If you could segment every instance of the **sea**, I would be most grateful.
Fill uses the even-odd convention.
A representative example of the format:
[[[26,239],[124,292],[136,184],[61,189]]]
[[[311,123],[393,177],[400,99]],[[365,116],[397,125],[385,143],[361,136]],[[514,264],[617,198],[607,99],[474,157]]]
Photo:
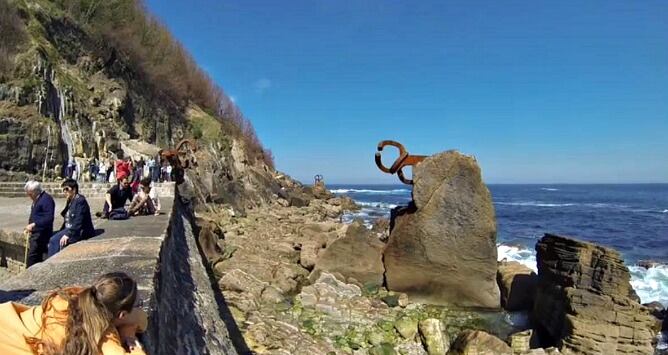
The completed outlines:
[[[546,233],[553,233],[577,238],[613,248],[620,252],[631,272],[631,283],[643,303],[657,301],[668,307],[668,184],[573,185],[488,185],[494,204],[497,221],[497,236],[498,258],[517,261],[536,271],[536,260],[535,243]],[[331,185],[327,187],[335,194],[349,196],[362,207],[359,211],[344,215],[344,221],[349,222],[359,217],[370,227],[375,219],[383,217],[389,218],[391,208],[408,203],[411,199],[411,185]],[[640,265],[652,260],[652,267],[646,268]]]

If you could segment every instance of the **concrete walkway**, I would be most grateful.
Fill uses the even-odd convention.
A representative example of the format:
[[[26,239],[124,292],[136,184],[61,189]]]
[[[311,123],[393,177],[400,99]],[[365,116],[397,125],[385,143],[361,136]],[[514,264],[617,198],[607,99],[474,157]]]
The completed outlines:
[[[152,283],[161,244],[165,237],[172,209],[173,197],[161,198],[162,214],[158,216],[140,216],[121,221],[112,221],[93,217],[93,224],[99,235],[91,239],[70,245],[53,257],[42,263],[37,264],[0,284],[0,301],[13,300],[35,304],[39,302],[46,292],[59,287],[77,284],[82,285],[89,284],[104,272],[123,271],[134,277],[140,286],[141,294],[152,290]],[[0,231],[21,233],[27,222],[31,204],[28,198],[0,198]],[[57,231],[63,220],[59,213],[64,206],[65,200],[56,198],[56,217],[53,225]],[[103,198],[93,198],[88,200],[93,213],[102,209]]]

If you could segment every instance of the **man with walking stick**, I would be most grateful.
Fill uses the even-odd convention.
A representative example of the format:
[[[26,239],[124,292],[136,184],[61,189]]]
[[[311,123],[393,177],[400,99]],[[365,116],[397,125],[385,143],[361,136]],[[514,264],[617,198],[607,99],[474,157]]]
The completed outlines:
[[[47,192],[43,191],[39,181],[28,181],[23,189],[33,202],[29,219],[29,223],[25,228],[26,235],[29,234],[27,246],[26,268],[36,263],[43,261],[43,254],[47,252],[49,239],[53,232],[53,228],[55,204],[54,200]]]

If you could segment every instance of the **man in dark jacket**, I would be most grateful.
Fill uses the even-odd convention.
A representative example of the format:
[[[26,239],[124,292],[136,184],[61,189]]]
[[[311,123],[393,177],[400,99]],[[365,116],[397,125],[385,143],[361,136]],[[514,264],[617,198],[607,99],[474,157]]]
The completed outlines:
[[[49,240],[53,232],[53,228],[55,204],[53,199],[49,194],[42,190],[40,183],[36,181],[28,181],[23,189],[33,202],[28,224],[25,228],[26,232],[30,233],[28,249],[27,267],[43,261],[43,254],[47,252],[47,248]]]
[[[61,185],[67,198],[67,203],[65,209],[60,213],[64,218],[64,222],[62,228],[50,238],[48,246],[48,256],[51,257],[67,246],[82,240],[88,239],[94,236],[94,229],[89,205],[84,196],[78,194],[78,183],[72,179],[66,179]]]

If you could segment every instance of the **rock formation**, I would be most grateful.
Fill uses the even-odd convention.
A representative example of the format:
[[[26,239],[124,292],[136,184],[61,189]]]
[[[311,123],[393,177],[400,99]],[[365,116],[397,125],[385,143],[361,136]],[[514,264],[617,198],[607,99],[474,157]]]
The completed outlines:
[[[630,274],[619,253],[611,249],[556,235],[547,234],[536,244],[538,269],[538,286],[532,316],[539,325],[540,337],[543,342],[553,342],[565,354],[653,354],[651,342],[654,335],[651,329],[653,321],[647,308],[637,303],[637,297],[630,284]]]
[[[473,330],[466,330],[460,333],[453,343],[447,355],[512,355],[512,350],[510,346],[500,339],[483,331]]]
[[[378,288],[383,285],[383,275],[385,270],[383,266],[382,255],[384,244],[375,237],[365,226],[361,221],[357,220],[347,227],[346,235],[334,241],[323,250],[318,256],[313,273],[310,278],[314,282],[322,271],[337,275],[343,279],[353,283],[357,283],[365,287]]]
[[[533,301],[537,280],[537,276],[530,268],[515,261],[509,262],[500,262],[498,266],[497,280],[501,294],[501,304],[503,308],[509,311],[513,311],[528,310],[532,309]]]
[[[490,194],[481,177],[481,172],[474,158],[452,151],[448,151],[427,158],[414,168],[413,206],[394,209],[390,238],[384,254],[387,286],[391,290],[407,293],[412,301],[436,304],[446,304],[469,307],[498,308],[500,304],[498,287],[496,281],[497,264],[496,227],[494,212]]]

